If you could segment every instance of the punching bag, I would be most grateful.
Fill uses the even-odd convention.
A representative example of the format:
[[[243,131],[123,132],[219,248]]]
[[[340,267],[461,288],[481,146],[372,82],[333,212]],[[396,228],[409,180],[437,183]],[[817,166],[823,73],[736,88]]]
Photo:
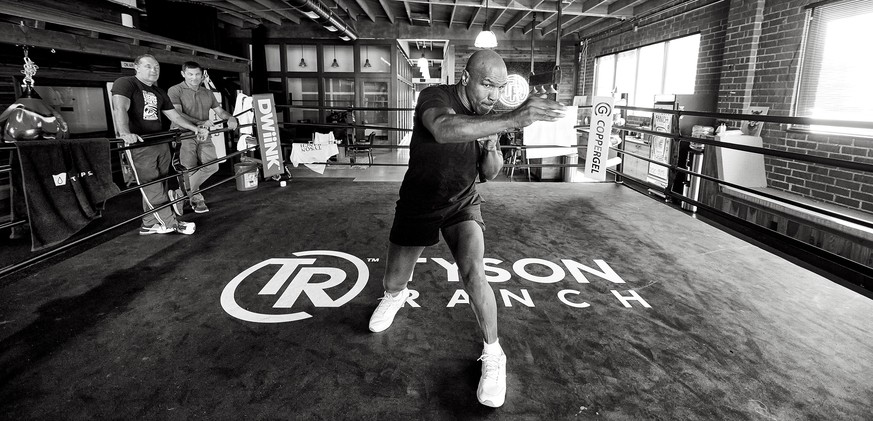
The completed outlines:
[[[9,143],[22,140],[49,139],[63,139],[68,137],[68,126],[59,113],[44,102],[30,84],[26,84],[22,95],[0,115],[0,126],[3,130],[0,134],[4,142]]]

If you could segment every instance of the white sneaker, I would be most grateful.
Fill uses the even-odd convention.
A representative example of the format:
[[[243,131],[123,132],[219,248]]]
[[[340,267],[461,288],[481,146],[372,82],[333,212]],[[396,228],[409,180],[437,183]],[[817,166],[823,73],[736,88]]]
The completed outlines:
[[[169,233],[174,232],[174,227],[166,227],[161,224],[155,224],[149,227],[141,226],[139,231],[139,235],[165,234]]]
[[[405,288],[394,298],[386,291],[384,296],[378,300],[381,301],[373,313],[369,322],[369,329],[373,332],[380,332],[386,330],[392,323],[396,314],[404,305],[410,294],[409,289]]]
[[[483,353],[479,360],[482,361],[482,372],[477,391],[477,397],[479,402],[484,405],[491,407],[499,407],[504,404],[506,391],[506,363],[507,359],[505,354],[498,355]]]
[[[176,232],[187,235],[190,235],[194,233],[196,228],[196,224],[192,222],[177,221],[176,225],[173,228]]]

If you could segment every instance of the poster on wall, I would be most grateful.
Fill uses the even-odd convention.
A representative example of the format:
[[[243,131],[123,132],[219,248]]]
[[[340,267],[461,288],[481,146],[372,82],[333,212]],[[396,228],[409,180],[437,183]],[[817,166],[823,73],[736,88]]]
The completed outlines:
[[[649,158],[653,161],[669,165],[671,150],[671,139],[666,137],[656,136],[652,135],[650,142],[651,147]],[[666,166],[649,163],[649,167],[647,179],[648,182],[659,186],[665,189],[668,183],[668,176],[669,172]],[[652,130],[658,132],[671,133],[674,117],[672,114],[658,113],[653,113],[652,124]],[[654,108],[673,109],[673,103],[668,104],[655,104]]]

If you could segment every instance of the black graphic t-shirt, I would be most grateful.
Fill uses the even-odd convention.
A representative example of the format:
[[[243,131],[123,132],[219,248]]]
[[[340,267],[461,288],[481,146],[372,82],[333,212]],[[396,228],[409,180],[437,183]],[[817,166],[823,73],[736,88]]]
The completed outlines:
[[[427,109],[451,107],[457,114],[468,115],[476,115],[462,104],[454,85],[439,85],[424,89],[419,96],[414,115],[414,123],[410,146],[410,156],[408,168],[401,186],[398,205],[410,207],[414,209],[438,209],[468,198],[475,196],[475,203],[480,202],[475,184],[479,172],[478,165],[480,150],[478,142],[474,140],[461,143],[437,143],[433,134],[423,125],[422,116]]]
[[[112,94],[127,97],[131,103],[128,112],[130,132],[139,135],[161,132],[163,128],[161,117],[161,112],[165,110],[173,110],[174,108],[166,92],[158,87],[145,85],[134,76],[128,76],[117,79],[114,83],[112,89]]]

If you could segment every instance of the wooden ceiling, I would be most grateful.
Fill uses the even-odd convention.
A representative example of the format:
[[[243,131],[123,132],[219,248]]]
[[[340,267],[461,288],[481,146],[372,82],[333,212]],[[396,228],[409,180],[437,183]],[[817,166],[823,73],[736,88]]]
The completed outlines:
[[[191,2],[206,4],[219,10],[219,20],[244,29],[262,24],[274,24],[299,23],[311,20],[293,5],[305,2],[313,3],[326,10],[353,30],[359,21],[398,26],[458,29],[468,30],[488,24],[493,31],[509,34],[515,30],[524,35],[535,29],[543,36],[556,32],[560,24],[562,37],[571,36],[584,38],[606,26],[623,20],[634,19],[683,2],[674,0],[562,0],[559,22],[558,2],[553,0],[187,0]]]

